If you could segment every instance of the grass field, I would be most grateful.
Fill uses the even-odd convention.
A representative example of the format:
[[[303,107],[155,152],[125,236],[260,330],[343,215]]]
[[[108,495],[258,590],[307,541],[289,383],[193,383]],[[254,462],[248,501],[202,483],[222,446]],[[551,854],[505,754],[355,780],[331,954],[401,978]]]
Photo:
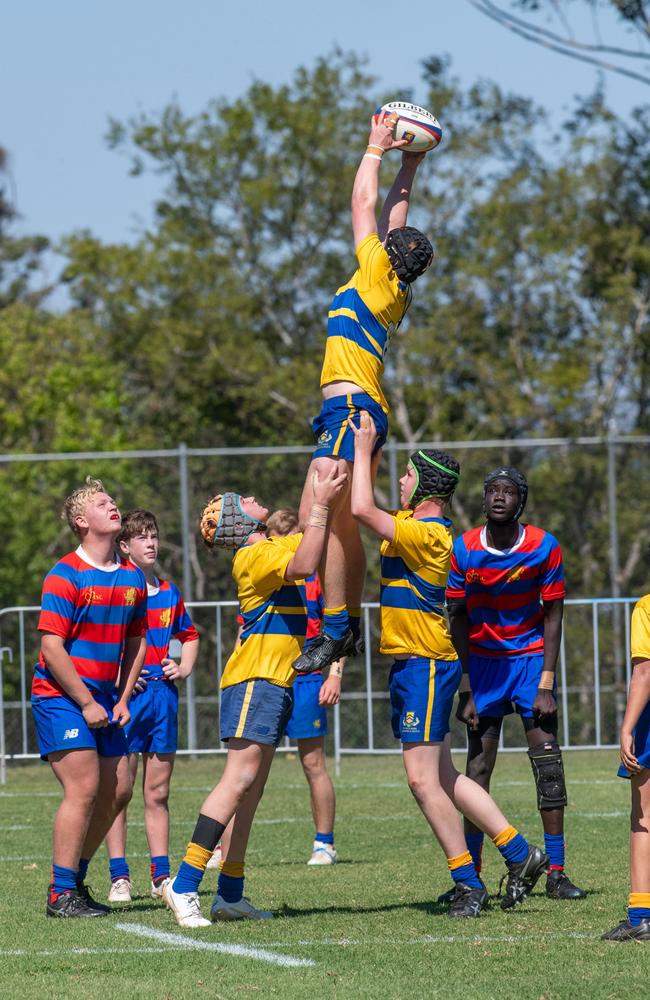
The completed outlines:
[[[45,918],[45,891],[49,876],[51,819],[60,797],[47,765],[10,768],[8,784],[0,792],[0,825],[3,880],[0,928],[0,996],[78,1000],[214,998],[218,1000],[272,996],[311,1000],[318,998],[435,998],[550,1000],[573,997],[624,998],[649,995],[650,945],[599,942],[599,934],[623,918],[627,894],[627,840],[629,796],[628,784],[615,777],[616,754],[603,752],[566,755],[570,800],[567,820],[569,873],[591,893],[586,901],[559,904],[537,891],[519,910],[505,914],[495,905],[478,920],[450,921],[435,897],[449,885],[444,858],[410,796],[398,758],[345,758],[337,784],[337,845],[340,861],[334,868],[306,868],[312,832],[306,785],[296,758],[277,757],[250,841],[246,890],[255,904],[275,910],[276,919],[263,923],[217,925],[201,930],[181,930],[163,906],[148,897],[148,860],[139,792],[132,805],[129,856],[136,894],[132,904],[99,921],[58,921]],[[222,769],[223,759],[179,760],[172,792],[172,863],[180,861],[202,798]],[[530,769],[525,754],[501,755],[493,791],[508,817],[532,840],[542,842]],[[105,898],[109,883],[103,851],[92,863],[88,880],[98,898]],[[499,855],[488,845],[483,877],[494,892],[503,869]],[[201,902],[206,915],[215,884],[215,872],[207,873]]]

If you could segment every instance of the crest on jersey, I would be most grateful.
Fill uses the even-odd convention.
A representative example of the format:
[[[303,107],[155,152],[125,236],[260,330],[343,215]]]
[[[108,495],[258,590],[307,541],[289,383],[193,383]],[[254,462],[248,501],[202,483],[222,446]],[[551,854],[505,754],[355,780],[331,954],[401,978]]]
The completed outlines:
[[[101,603],[101,595],[97,591],[92,588],[87,588],[82,594],[84,602],[89,605],[95,603]]]
[[[163,609],[160,614],[160,627],[165,628],[169,626],[171,619],[171,609]]]
[[[136,598],[137,593],[135,587],[130,587],[125,590],[124,599],[125,605],[131,606],[135,604]]]
[[[329,445],[332,440],[332,436],[331,431],[325,430],[319,437],[317,442],[318,446],[322,446]]]
[[[479,583],[483,582],[479,571],[475,569],[467,570],[466,577],[466,582],[471,584],[472,583]]]
[[[511,571],[506,577],[506,581],[510,583],[519,581],[524,575],[526,567],[524,566],[520,566]]]

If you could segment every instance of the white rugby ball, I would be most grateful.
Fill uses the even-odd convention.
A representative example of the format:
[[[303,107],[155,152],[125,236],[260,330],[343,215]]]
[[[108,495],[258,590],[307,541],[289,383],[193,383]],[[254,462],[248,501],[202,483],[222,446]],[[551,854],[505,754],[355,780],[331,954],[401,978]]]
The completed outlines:
[[[392,101],[385,104],[375,112],[375,121],[382,111],[395,114],[399,117],[393,129],[394,140],[406,139],[408,144],[401,148],[407,151],[420,152],[431,150],[438,146],[442,138],[441,126],[433,114],[421,107],[405,101]]]

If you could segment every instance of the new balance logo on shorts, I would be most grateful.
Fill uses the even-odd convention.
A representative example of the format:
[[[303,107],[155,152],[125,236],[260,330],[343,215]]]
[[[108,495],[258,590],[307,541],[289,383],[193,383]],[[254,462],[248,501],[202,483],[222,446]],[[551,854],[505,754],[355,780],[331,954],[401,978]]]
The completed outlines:
[[[64,740],[72,739],[76,739],[79,735],[79,728],[74,728],[72,729],[66,729],[64,735]]]

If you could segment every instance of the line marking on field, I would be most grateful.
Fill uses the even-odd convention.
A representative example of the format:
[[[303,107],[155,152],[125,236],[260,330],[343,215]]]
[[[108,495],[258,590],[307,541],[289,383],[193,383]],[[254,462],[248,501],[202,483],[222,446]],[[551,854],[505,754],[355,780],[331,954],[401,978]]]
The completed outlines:
[[[122,948],[106,948],[100,947],[94,948],[72,947],[67,949],[43,950],[14,949],[10,950],[0,950],[0,957],[19,957],[23,956],[36,957],[60,957],[67,954],[84,955],[134,954],[160,954],[167,953],[170,949],[162,947]]]
[[[267,962],[276,965],[294,967],[313,967],[316,963],[312,960],[272,952],[262,948],[202,940],[186,937],[180,934],[163,932],[150,928],[140,924],[118,923],[115,929],[189,950],[199,950],[216,952],[241,957],[246,957]]]

